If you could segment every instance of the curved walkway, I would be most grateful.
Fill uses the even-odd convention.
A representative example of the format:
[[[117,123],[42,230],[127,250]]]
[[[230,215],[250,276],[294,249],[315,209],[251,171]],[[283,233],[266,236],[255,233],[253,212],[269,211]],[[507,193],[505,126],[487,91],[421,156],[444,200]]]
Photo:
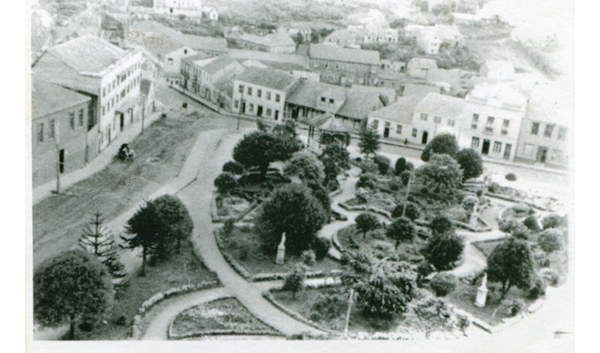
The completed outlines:
[[[224,287],[212,290],[195,292],[167,300],[151,310],[148,314],[149,321],[142,339],[153,340],[167,339],[167,328],[170,322],[178,313],[187,308],[204,302],[226,296],[234,296],[256,316],[264,322],[287,335],[296,333],[307,332],[318,334],[322,332],[300,322],[283,313],[262,297],[262,292],[268,289],[280,286],[282,282],[278,281],[259,283],[249,283],[235,272],[225,260],[217,246],[213,231],[218,226],[213,224],[210,215],[210,205],[213,188],[213,181],[221,171],[222,165],[231,158],[231,152],[235,144],[242,136],[244,131],[238,132],[234,131],[228,131],[214,148],[206,151],[200,155],[190,155],[190,158],[199,158],[195,162],[199,167],[197,179],[183,188],[177,194],[188,207],[195,225],[194,234],[192,240],[196,251],[203,259],[207,267],[216,272]]]

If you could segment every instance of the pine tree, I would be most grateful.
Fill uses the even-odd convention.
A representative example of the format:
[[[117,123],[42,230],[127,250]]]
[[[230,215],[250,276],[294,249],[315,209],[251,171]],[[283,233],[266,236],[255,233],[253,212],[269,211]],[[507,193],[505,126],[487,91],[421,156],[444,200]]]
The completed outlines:
[[[83,233],[79,241],[79,245],[85,250],[95,255],[108,269],[112,277],[117,278],[125,277],[124,265],[119,260],[119,256],[113,234],[110,230],[103,226],[104,219],[102,219],[100,213],[96,212],[89,224],[83,231]]]

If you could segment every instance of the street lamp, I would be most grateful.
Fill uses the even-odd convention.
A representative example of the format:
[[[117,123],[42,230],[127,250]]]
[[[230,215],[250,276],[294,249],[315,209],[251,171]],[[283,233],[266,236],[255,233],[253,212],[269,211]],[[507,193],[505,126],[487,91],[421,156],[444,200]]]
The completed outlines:
[[[239,130],[240,126],[241,114],[242,114],[243,98],[245,86],[242,86],[243,88],[241,92],[240,106],[239,111],[237,125],[236,130]]]

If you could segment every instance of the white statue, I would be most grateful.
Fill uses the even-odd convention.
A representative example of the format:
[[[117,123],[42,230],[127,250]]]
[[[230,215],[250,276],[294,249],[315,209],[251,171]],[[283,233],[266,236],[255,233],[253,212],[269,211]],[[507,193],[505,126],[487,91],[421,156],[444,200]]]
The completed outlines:
[[[278,246],[277,251],[276,264],[282,265],[284,264],[285,250],[285,245],[286,235],[285,231],[282,235],[281,241],[279,245]]]
[[[479,287],[478,287],[476,299],[475,306],[480,307],[485,307],[486,303],[487,295],[488,291],[487,286],[487,273],[484,273],[484,275],[481,286]]]

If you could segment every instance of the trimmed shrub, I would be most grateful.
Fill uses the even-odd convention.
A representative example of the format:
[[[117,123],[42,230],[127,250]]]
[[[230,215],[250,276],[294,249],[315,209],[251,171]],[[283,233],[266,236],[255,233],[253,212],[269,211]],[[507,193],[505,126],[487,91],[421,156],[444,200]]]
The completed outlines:
[[[492,193],[496,194],[500,192],[500,186],[497,182],[493,182],[488,186],[488,190],[491,194]]]
[[[411,172],[406,170],[405,171],[401,173],[400,177],[404,186],[407,186],[411,175]]]
[[[429,227],[434,235],[440,235],[450,233],[454,233],[455,227],[452,221],[448,217],[442,216],[436,216],[430,223]]]
[[[562,225],[563,221],[561,217],[557,214],[551,214],[544,217],[541,222],[544,230],[545,229],[552,228],[556,228]]]
[[[231,217],[224,220],[222,229],[223,235],[227,236],[231,235],[232,232],[235,226],[235,218]]]
[[[419,207],[415,204],[411,202],[407,202],[406,205],[405,217],[409,218],[413,222],[417,219],[421,217],[421,211]],[[391,214],[393,218],[397,218],[402,216],[403,211],[404,207],[404,204],[398,204],[393,210]]]
[[[374,162],[377,166],[378,170],[381,175],[384,175],[388,173],[391,163],[390,159],[384,156],[380,155],[376,155],[373,159]]]
[[[300,257],[301,260],[305,265],[310,266],[314,265],[316,262],[316,256],[314,251],[312,250],[305,250],[307,251],[303,251]]]
[[[401,189],[403,185],[402,179],[398,177],[393,177],[388,183],[388,187],[393,191],[397,191]]]
[[[517,176],[513,173],[509,173],[505,175],[505,179],[509,181],[515,181],[517,180]]]
[[[529,238],[529,231],[524,227],[519,227],[512,230],[511,233],[512,236],[517,239],[528,240]]]
[[[228,172],[236,175],[240,175],[244,173],[244,168],[241,163],[234,161],[229,161],[224,164],[222,168],[222,172]]]
[[[219,175],[214,181],[215,188],[216,186],[219,193],[223,194],[227,194],[238,186],[238,182],[233,174],[229,172],[224,172]]]
[[[536,233],[540,231],[541,231],[541,229],[536,217],[532,215],[530,215],[523,221],[523,225],[529,229],[530,230]]]
[[[374,190],[377,189],[377,178],[374,174],[370,173],[365,173],[360,176],[359,179],[356,184],[356,188],[369,188]]]
[[[459,147],[455,136],[447,133],[434,137],[426,146],[422,153],[421,158],[423,161],[428,162],[433,154],[446,154],[454,159],[459,151]]]
[[[321,321],[322,317],[320,313],[316,312],[312,312],[309,316],[309,320],[312,321],[317,322]]]
[[[538,239],[538,243],[541,249],[548,253],[549,253],[563,249],[562,235],[560,231],[555,229],[550,228],[545,230],[539,234]]]
[[[395,164],[395,175],[399,176],[400,175],[406,170],[407,166],[407,162],[405,158],[403,157],[399,157]]]
[[[540,277],[536,277],[533,285],[529,290],[528,295],[528,299],[535,300],[544,295],[546,290],[547,285],[545,281]]]
[[[379,169],[376,163],[370,160],[366,159],[367,160],[362,161],[359,166],[361,169],[362,173],[373,173],[373,174],[377,173]]]
[[[432,278],[430,282],[430,286],[438,297],[443,297],[456,289],[457,284],[457,280],[455,276],[451,274],[445,273],[438,273]]]
[[[313,242],[311,247],[315,254],[317,260],[319,261],[325,258],[331,245],[331,241],[329,239],[321,237],[319,237]]]

